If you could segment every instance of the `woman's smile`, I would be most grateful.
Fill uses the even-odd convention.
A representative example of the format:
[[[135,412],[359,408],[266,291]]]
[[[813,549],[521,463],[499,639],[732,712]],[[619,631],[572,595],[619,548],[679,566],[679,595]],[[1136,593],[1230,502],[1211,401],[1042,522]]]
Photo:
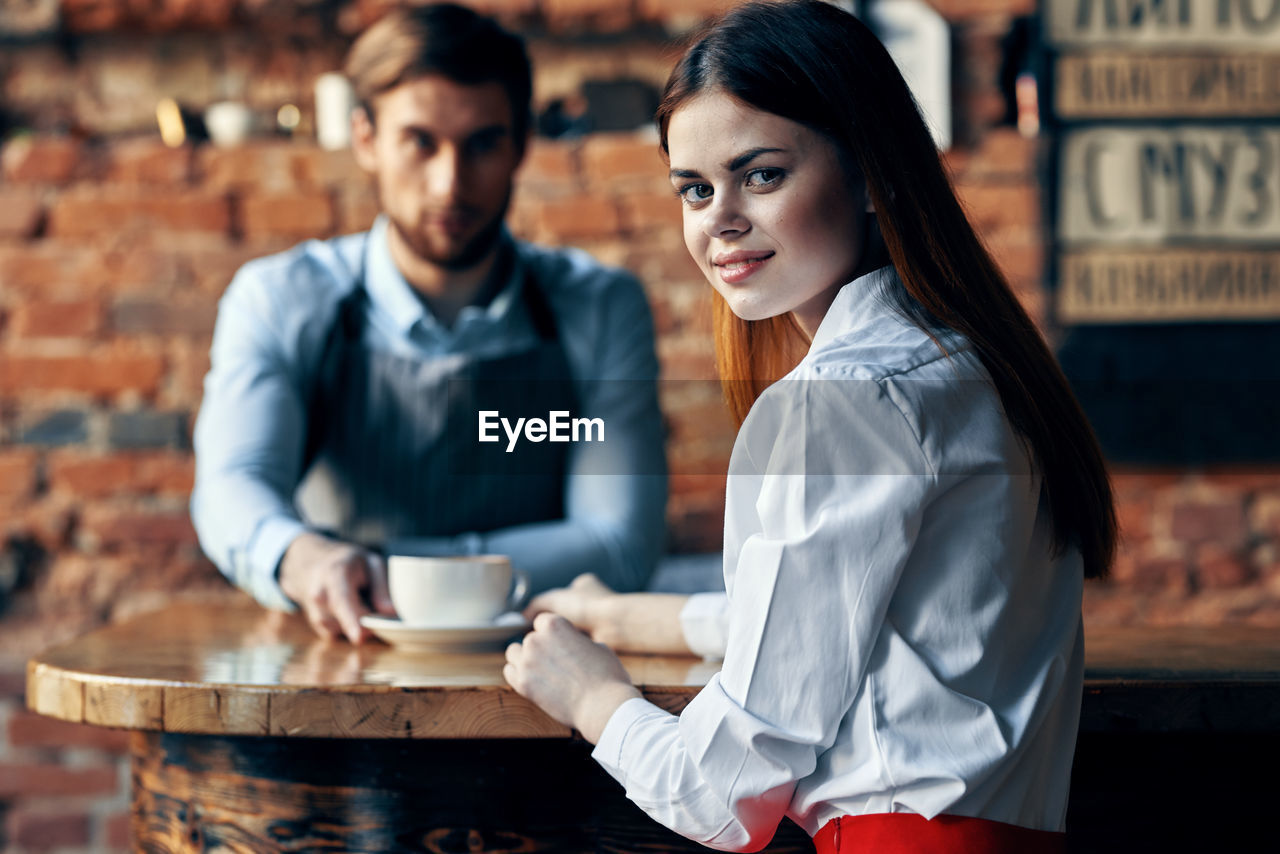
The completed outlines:
[[[712,264],[718,268],[720,279],[727,284],[739,284],[758,271],[775,253],[771,251],[756,252],[744,251],[736,251],[728,253],[721,253],[714,258]]]

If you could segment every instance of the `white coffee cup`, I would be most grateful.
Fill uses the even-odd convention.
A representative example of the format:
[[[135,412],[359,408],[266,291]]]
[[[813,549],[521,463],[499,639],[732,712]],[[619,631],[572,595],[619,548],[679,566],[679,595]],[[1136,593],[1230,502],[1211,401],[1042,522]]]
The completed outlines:
[[[205,110],[204,117],[205,126],[212,141],[219,146],[232,146],[242,144],[250,137],[253,127],[253,113],[245,103],[231,101],[223,101],[212,104]]]
[[[403,623],[416,626],[472,626],[491,623],[501,614],[518,606],[528,590],[528,575],[512,568],[509,557],[502,555],[429,556],[391,555],[387,560],[389,589],[392,603]]]

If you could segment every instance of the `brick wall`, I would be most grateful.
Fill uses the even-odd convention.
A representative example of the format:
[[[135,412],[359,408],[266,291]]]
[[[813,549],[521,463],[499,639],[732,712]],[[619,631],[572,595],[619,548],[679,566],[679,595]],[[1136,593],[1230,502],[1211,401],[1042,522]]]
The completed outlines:
[[[200,396],[216,302],[235,269],[246,260],[306,238],[362,229],[376,212],[368,187],[345,152],[324,152],[310,143],[310,88],[316,74],[337,68],[350,34],[386,7],[384,0],[140,2],[136,0],[0,0],[0,123],[28,129],[0,149],[0,626],[0,846],[10,851],[124,849],[128,830],[124,736],[33,717],[22,708],[23,661],[39,649],[116,617],[162,606],[173,598],[236,598],[200,553],[185,509],[193,472],[189,434]],[[1091,621],[1212,624],[1231,619],[1280,626],[1280,470],[1117,470],[1125,542],[1113,581],[1088,587]],[[577,245],[640,274],[656,313],[664,378],[708,381],[713,377],[706,287],[682,247],[678,214],[650,130],[538,140],[524,169],[511,221],[516,233],[534,240]],[[1002,124],[1007,107],[998,85],[1003,42],[1015,17],[1034,12],[1034,0],[935,0],[954,27],[956,147],[947,155],[963,200],[1033,316],[1043,317],[1041,204],[1036,145]],[[670,38],[728,0],[487,0],[478,4],[528,33],[537,69],[537,101],[580,98],[586,83],[625,80],[660,87],[675,54]],[[683,552],[717,547],[731,426],[711,382],[667,384],[663,400],[672,428],[671,548]],[[297,140],[263,136],[240,148],[164,147],[155,131],[155,102],[168,95],[194,110],[233,96],[269,116],[282,102],[298,104],[304,115]]]

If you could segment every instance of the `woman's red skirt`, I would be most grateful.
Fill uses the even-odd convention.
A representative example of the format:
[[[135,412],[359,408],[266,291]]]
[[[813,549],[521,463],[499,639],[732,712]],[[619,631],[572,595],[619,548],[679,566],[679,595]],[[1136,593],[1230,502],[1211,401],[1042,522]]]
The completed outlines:
[[[910,812],[839,817],[830,821],[812,838],[818,854],[1065,854],[1065,833],[1035,830],[990,820],[941,814],[931,820]]]

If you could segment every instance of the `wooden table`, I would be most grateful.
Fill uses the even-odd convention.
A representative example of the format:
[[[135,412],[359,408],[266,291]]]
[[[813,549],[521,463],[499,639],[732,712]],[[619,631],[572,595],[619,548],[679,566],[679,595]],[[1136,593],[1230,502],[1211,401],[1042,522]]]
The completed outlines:
[[[250,606],[207,608],[184,604],[107,627],[30,660],[26,698],[32,710],[60,719],[132,730],[134,844],[148,851],[269,851],[598,852],[703,850],[651,823],[589,757],[590,747],[504,685],[501,651],[446,654],[411,653],[375,643],[360,647],[319,641],[301,621]],[[1256,803],[1258,828],[1280,795],[1280,632],[1235,627],[1210,630],[1107,629],[1089,633],[1085,698],[1068,823],[1073,851],[1224,851],[1222,829],[1192,817],[1221,806],[1238,817]],[[680,711],[717,667],[691,658],[630,656],[623,662],[646,697],[667,710]],[[803,833],[785,821],[769,852],[813,851]],[[1269,772],[1261,786],[1244,787],[1239,773],[1260,766]]]

